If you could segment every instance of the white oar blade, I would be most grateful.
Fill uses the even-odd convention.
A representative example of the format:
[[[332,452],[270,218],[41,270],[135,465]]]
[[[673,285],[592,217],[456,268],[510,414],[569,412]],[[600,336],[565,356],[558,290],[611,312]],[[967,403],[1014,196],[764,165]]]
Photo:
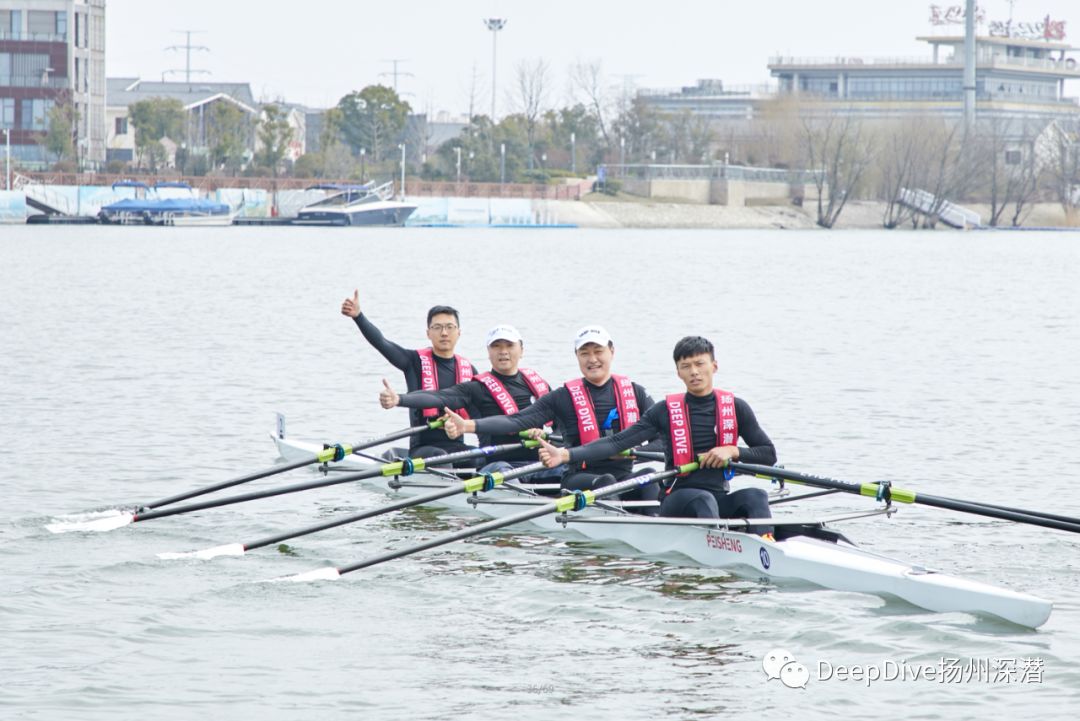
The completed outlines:
[[[165,560],[173,560],[191,558],[202,560],[208,560],[220,556],[243,556],[245,552],[244,544],[234,543],[188,552],[166,552],[157,554],[157,558]]]
[[[336,580],[340,578],[340,574],[336,568],[332,567],[326,567],[295,575],[270,579],[270,582],[290,582],[297,583],[330,580]]]
[[[132,523],[135,515],[118,511],[114,514],[90,520],[60,520],[46,525],[46,529],[53,533],[84,532],[106,532],[120,528]]]

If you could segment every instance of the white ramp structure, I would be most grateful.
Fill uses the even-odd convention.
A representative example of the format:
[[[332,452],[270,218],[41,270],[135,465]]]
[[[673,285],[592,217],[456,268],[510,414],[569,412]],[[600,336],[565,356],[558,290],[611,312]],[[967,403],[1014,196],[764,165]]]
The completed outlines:
[[[897,200],[901,204],[923,215],[929,215],[935,212],[939,220],[950,227],[962,229],[982,227],[981,217],[978,213],[947,201],[940,201],[930,192],[920,189],[901,188]]]

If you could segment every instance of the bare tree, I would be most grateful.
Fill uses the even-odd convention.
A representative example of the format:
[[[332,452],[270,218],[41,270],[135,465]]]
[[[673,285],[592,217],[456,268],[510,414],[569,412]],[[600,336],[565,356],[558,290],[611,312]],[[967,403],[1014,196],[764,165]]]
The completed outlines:
[[[602,69],[602,64],[600,60],[584,61],[579,60],[571,67],[570,78],[573,98],[583,103],[590,111],[597,123],[604,146],[610,150],[612,144],[608,130],[612,101]]]
[[[1069,223],[1075,222],[1080,211],[1080,120],[1058,120],[1053,123],[1042,136],[1038,145],[1040,153],[1045,159],[1046,181],[1053,196],[1061,205]]]
[[[910,118],[887,124],[880,129],[884,138],[881,144],[881,151],[878,155],[879,192],[886,204],[883,220],[883,226],[890,229],[895,228],[914,217],[915,210],[901,202],[901,194],[912,187],[914,179],[927,165],[928,159],[924,140],[928,123],[924,118]]]
[[[827,228],[833,227],[847,202],[860,190],[864,174],[869,166],[873,151],[873,145],[870,134],[865,131],[862,120],[849,113],[841,115],[830,113],[824,116],[806,115],[802,117],[804,149],[808,169],[812,174],[817,192],[817,225]]]
[[[516,90],[515,105],[524,120],[528,147],[528,169],[534,169],[534,151],[537,128],[548,103],[547,96],[550,88],[548,63],[542,59],[536,59],[532,61],[522,60],[516,65]]]
[[[472,66],[470,77],[466,91],[468,107],[468,118],[470,122],[474,116],[481,91],[480,82],[481,84],[481,77],[478,71],[475,61]]]

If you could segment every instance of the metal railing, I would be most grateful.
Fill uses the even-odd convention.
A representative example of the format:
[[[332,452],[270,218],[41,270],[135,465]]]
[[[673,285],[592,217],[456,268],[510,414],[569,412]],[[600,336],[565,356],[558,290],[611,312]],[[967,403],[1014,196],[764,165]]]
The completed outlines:
[[[439,182],[412,180],[407,180],[405,187],[405,195],[420,197],[474,197],[517,198],[559,200],[580,200],[585,188],[590,184],[585,180],[580,183],[555,185],[499,183]]]
[[[0,76],[0,87],[50,88],[51,89],[66,89],[69,85],[69,80],[66,76],[43,78],[41,74],[34,75],[18,75]]]
[[[874,66],[903,67],[904,66],[963,67],[963,58],[955,55],[935,60],[931,57],[870,57],[866,58],[837,56],[831,57],[809,57],[777,56],[769,57],[768,66],[789,66],[794,67],[817,66],[853,66],[857,67]],[[1066,74],[1080,75],[1080,62],[1073,58],[1065,59],[1022,57],[994,54],[980,53],[976,59],[977,66],[996,68],[1019,68],[1049,70]]]
[[[724,179],[744,181],[805,184],[814,182],[820,171],[801,170],[718,164],[707,165],[651,164],[602,165],[608,178],[613,179],[624,179],[628,178],[645,180],[668,179],[704,180]]]

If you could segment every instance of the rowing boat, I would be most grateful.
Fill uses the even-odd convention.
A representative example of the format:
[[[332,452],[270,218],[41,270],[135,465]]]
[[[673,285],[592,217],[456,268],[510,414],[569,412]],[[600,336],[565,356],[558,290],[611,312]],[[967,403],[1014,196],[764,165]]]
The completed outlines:
[[[626,512],[616,504],[606,504],[577,513],[540,517],[531,523],[547,531],[570,529],[590,539],[620,541],[648,555],[678,553],[705,566],[725,569],[737,574],[776,581],[801,581],[830,589],[899,598],[921,608],[936,612],[964,612],[993,616],[1033,629],[1047,622],[1053,603],[1035,596],[952,575],[864,550],[850,543],[842,534],[828,534],[827,523],[892,512],[892,508],[877,508],[870,512],[815,519],[776,517],[767,522],[778,527],[827,530],[816,534],[834,539],[796,535],[773,541],[745,531],[756,519],[679,519],[646,517]],[[522,506],[544,501],[519,490],[499,487],[486,494],[454,495],[439,502],[451,508],[468,508],[491,517],[502,517],[521,510]],[[368,485],[411,495],[448,484],[442,476],[425,473],[402,479],[369,478]],[[324,446],[277,435],[273,435],[279,455],[286,461],[308,456],[321,450]],[[351,469],[371,468],[373,463],[351,456],[333,466]]]

